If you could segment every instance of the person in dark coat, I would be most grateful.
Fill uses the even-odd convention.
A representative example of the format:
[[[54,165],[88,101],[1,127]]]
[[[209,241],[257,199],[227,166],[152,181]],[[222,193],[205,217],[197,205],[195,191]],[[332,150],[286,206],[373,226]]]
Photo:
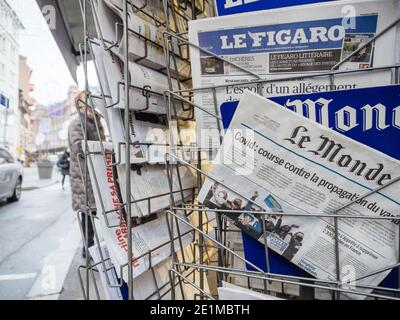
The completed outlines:
[[[69,155],[67,151],[65,151],[63,155],[60,158],[57,163],[57,166],[60,170],[62,175],[62,179],[61,183],[62,185],[62,189],[65,190],[64,185],[66,176],[69,175],[70,162],[69,161]]]
[[[279,227],[281,223],[281,219],[279,220],[278,218],[278,221],[276,215],[270,215],[272,216],[267,216],[265,220],[265,230],[270,233],[275,231]],[[275,222],[276,219],[277,221],[278,222]]]
[[[77,97],[75,101],[78,113],[72,120],[68,129],[68,136],[70,152],[70,181],[72,197],[72,207],[74,211],[86,212],[88,208],[95,208],[95,200],[92,185],[90,180],[89,173],[87,173],[88,179],[84,185],[84,181],[86,176],[85,169],[85,161],[83,157],[83,149],[82,144],[85,138],[84,124],[85,120],[85,113],[87,114],[86,135],[87,140],[94,141],[104,140],[104,131],[101,125],[100,118],[95,111],[84,103],[86,96],[86,92],[81,92]],[[88,247],[94,245],[94,233],[92,223],[90,217],[88,217]],[[85,217],[83,216],[81,223],[84,231],[86,230]],[[85,246],[83,249],[82,255],[86,257]],[[98,133],[96,126],[96,121],[98,126],[100,135]],[[96,212],[92,210],[92,214],[96,214]]]
[[[259,195],[259,194],[256,190],[253,195],[250,199],[252,201],[248,201],[246,205],[244,206],[242,210],[247,211],[254,211],[253,208],[253,204],[255,200],[256,200]]]
[[[292,235],[287,248],[283,253],[282,256],[289,260],[292,260],[296,253],[298,252],[302,245],[303,244],[304,234],[303,232],[298,232],[293,235]]]
[[[291,235],[291,230],[295,228],[299,228],[299,226],[294,224],[290,225],[282,225],[282,216],[280,216],[272,232],[276,233],[281,239],[285,239],[288,234]]]

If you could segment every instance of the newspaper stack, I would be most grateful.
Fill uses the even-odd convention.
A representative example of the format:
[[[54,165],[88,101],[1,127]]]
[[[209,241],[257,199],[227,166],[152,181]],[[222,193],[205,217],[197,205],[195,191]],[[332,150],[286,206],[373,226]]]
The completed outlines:
[[[128,23],[129,33],[129,59],[128,63],[129,96],[130,168],[129,173],[125,164],[125,135],[124,74],[123,53],[126,46],[121,37],[123,25],[121,1],[94,0],[92,3],[98,40],[92,40],[89,44],[96,70],[103,99],[93,98],[93,103],[105,119],[112,142],[88,142],[90,156],[89,167],[100,222],[102,238],[104,239],[103,249],[108,255],[118,278],[128,282],[128,253],[126,212],[122,203],[131,202],[132,216],[137,224],[132,230],[133,277],[139,285],[134,298],[157,298],[168,297],[168,293],[158,290],[165,287],[169,279],[168,270],[171,266],[171,237],[177,238],[174,242],[174,249],[179,257],[193,262],[192,233],[186,224],[167,223],[168,215],[163,211],[172,204],[177,205],[194,196],[194,180],[192,174],[188,168],[175,165],[165,166],[165,156],[171,146],[184,142],[177,138],[175,132],[169,132],[168,120],[173,119],[178,126],[179,119],[190,116],[190,110],[178,103],[173,103],[173,109],[169,111],[163,95],[166,90],[177,90],[183,86],[179,79],[188,77],[190,70],[184,52],[179,55],[172,74],[178,79],[171,80],[164,74],[167,66],[162,48],[163,43],[162,34],[166,26],[158,25],[159,17],[144,11],[134,11],[130,5]],[[153,7],[161,1],[145,1],[142,5],[148,10],[160,13],[159,8]],[[181,294],[188,294],[192,299],[195,291],[191,285],[184,285],[185,290]],[[127,195],[126,183],[128,173],[130,177],[130,196]],[[97,247],[97,256],[92,250],[93,256],[101,260],[101,249]],[[108,292],[109,297],[120,298],[119,292]],[[142,6],[139,2],[132,1],[133,5]],[[149,276],[154,285],[148,285]],[[194,134],[187,134],[188,140]],[[185,220],[185,212],[180,215]]]
[[[121,13],[116,4],[98,0],[93,2],[96,15],[96,26],[100,42],[91,44],[95,64],[99,73],[99,78],[102,83],[102,89],[107,97],[106,101],[107,107],[101,108],[107,120],[116,156],[117,168],[119,176],[122,196],[124,202],[129,200],[135,203],[134,217],[143,217],[163,209],[169,205],[169,195],[170,187],[164,165],[157,165],[165,163],[165,156],[167,152],[167,146],[172,146],[178,143],[176,136],[168,130],[167,116],[168,110],[162,93],[169,89],[168,78],[163,74],[146,66],[129,61],[130,86],[129,95],[129,120],[131,140],[130,155],[130,163],[136,165],[131,172],[131,198],[126,200],[125,157],[120,156],[125,153],[125,137],[123,91],[124,93],[123,64],[119,54],[120,44],[119,39],[115,39],[116,34],[115,25],[122,22],[117,12]],[[194,184],[190,171],[184,168],[177,170],[171,170],[173,185],[174,201],[180,202],[191,195]],[[185,111],[177,107],[173,112],[179,117],[185,117]],[[147,31],[143,30],[143,37],[155,35],[146,28]],[[147,55],[147,59],[154,62],[161,62],[161,60],[155,60],[155,56]],[[117,45],[109,50],[109,41],[104,42],[106,38]],[[178,88],[177,80],[172,82],[174,90]],[[131,21],[136,19],[136,14],[130,12]],[[159,58],[163,57],[163,52],[158,50]],[[184,189],[183,193],[178,193],[180,186]],[[154,197],[148,204],[147,197]],[[147,62],[148,66],[155,66]],[[157,198],[158,194],[164,196]],[[138,45],[131,48],[136,49]]]
[[[170,15],[168,23],[166,20],[164,12],[163,2],[156,0],[136,0],[128,4],[129,15],[128,20],[130,30],[129,37],[129,60],[134,61],[140,59],[141,64],[162,72],[166,72],[166,62],[163,50],[163,33],[168,30],[173,33],[181,34],[187,32],[187,17],[192,17],[191,6],[184,6],[179,5],[178,1],[172,1],[172,5],[176,13]],[[101,16],[107,17],[109,22],[118,23],[120,31],[115,40],[118,44],[118,49],[114,50],[122,58],[125,46],[121,30],[123,23],[123,1],[119,0],[104,0],[106,6],[99,4],[98,9]],[[190,65],[188,61],[189,53],[186,46],[178,46],[177,41],[173,41],[174,51],[176,58],[176,66],[171,59],[169,62],[172,76],[187,79],[191,77],[190,70]],[[196,1],[196,14],[200,13],[202,17],[211,16],[211,11],[212,7],[203,1]],[[110,13],[110,8],[114,13]]]
[[[95,245],[90,251],[95,263],[103,261],[100,265],[101,279],[106,292],[106,296],[110,299],[122,299],[119,289],[110,287],[109,284],[116,285],[121,283],[121,279],[126,283],[128,282],[127,257],[128,245],[126,239],[127,229],[125,212],[120,205],[121,200],[118,190],[118,184],[115,178],[117,172],[109,165],[113,162],[112,149],[112,144],[107,142],[88,141],[88,147],[91,154],[89,160],[89,171],[90,177],[93,182],[94,194],[100,222],[100,233],[105,242],[101,244],[102,252]],[[169,273],[169,269],[172,265],[171,252],[170,229],[175,240],[174,245],[175,253],[188,261],[193,261],[192,232],[186,224],[167,223],[167,217],[165,213],[159,213],[156,217],[145,223],[139,224],[132,229],[132,240],[134,291],[135,299],[157,299],[162,298],[166,299],[170,298]],[[180,295],[186,294],[188,298],[192,299],[195,292],[188,284]],[[106,159],[100,149],[104,148]],[[186,217],[182,213],[182,218]]]

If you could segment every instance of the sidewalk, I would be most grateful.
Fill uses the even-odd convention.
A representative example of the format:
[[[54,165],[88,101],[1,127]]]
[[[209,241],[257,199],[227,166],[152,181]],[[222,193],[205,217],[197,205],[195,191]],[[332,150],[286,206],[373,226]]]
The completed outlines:
[[[45,187],[61,182],[61,176],[56,166],[53,167],[52,178],[50,179],[39,179],[38,169],[35,163],[32,166],[27,168],[23,168],[23,175],[24,173],[23,179],[22,190],[27,191]]]
[[[63,284],[63,288],[61,294],[56,298],[59,300],[82,300],[85,298],[85,294],[87,294],[86,288],[87,284],[86,277],[86,270],[84,267],[86,264],[86,260],[82,258],[82,245],[80,244],[77,249],[73,258],[67,275]],[[96,300],[99,298],[102,300],[106,299],[101,282],[100,278],[99,273],[95,267],[94,272],[89,274],[89,300]],[[85,293],[83,293],[81,284],[85,289]],[[82,278],[82,284],[80,278],[79,273]],[[99,297],[97,295],[98,292]]]
[[[79,300],[84,299],[84,295],[82,291],[82,283],[86,288],[86,270],[82,267],[86,264],[86,260],[82,258],[82,242],[80,233],[77,222],[74,217],[74,221],[59,222],[64,224],[63,229],[68,230],[67,234],[62,236],[62,239],[53,239],[53,241],[60,241],[60,245],[56,249],[52,251],[44,258],[43,267],[38,276],[35,280],[25,299],[34,300]],[[38,169],[35,164],[28,168],[24,168],[23,190],[28,191],[55,186],[47,190],[50,191],[58,190],[58,186],[53,185],[57,184],[61,184],[61,175],[57,167],[54,165],[51,179],[39,179]],[[105,299],[98,272],[89,275],[90,279],[90,299],[94,300],[97,299],[97,290],[101,299]],[[51,286],[46,285],[46,280],[49,275],[49,271],[53,270],[57,276]],[[68,207],[70,206],[69,179],[67,176],[66,189],[68,200]],[[66,215],[77,216],[74,212],[70,211]],[[49,229],[58,230],[57,227],[52,225]],[[82,277],[83,283],[79,277],[78,272],[79,269]],[[62,192],[60,185],[59,192]],[[92,281],[96,280],[96,285]]]

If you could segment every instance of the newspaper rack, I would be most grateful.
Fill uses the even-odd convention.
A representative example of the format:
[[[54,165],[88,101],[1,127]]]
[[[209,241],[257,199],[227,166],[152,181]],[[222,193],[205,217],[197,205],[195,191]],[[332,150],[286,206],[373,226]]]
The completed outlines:
[[[87,97],[82,103],[93,106],[96,100],[101,101],[105,108],[114,108],[120,101],[124,106],[124,117],[125,141],[118,144],[118,148],[112,152],[107,151],[104,143],[100,141],[101,152],[89,152],[87,138],[82,156],[85,167],[81,172],[85,186],[89,183],[89,170],[95,172],[92,156],[101,155],[107,168],[123,167],[126,174],[125,184],[126,198],[131,200],[130,147],[135,144],[131,141],[129,123],[129,89],[140,90],[146,98],[160,94],[144,87],[130,85],[128,65],[129,57],[128,48],[129,34],[133,34],[144,41],[146,49],[150,43],[160,48],[159,44],[128,28],[128,10],[139,12],[153,19],[156,26],[165,28],[162,47],[165,57],[165,68],[156,70],[167,75],[170,89],[163,94],[166,106],[166,117],[170,135],[164,164],[170,187],[169,192],[131,201],[120,201],[118,209],[106,210],[95,173],[92,185],[100,200],[100,208],[91,208],[88,204],[86,212],[78,212],[78,219],[85,219],[85,230],[80,226],[86,252],[89,252],[87,239],[89,219],[94,227],[94,238],[100,258],[100,262],[92,263],[87,253],[86,265],[81,265],[78,270],[81,287],[85,299],[92,299],[90,282],[94,284],[95,298],[101,299],[95,275],[100,272],[100,265],[110,288],[127,287],[127,299],[135,299],[132,262],[120,266],[119,274],[127,273],[128,278],[126,283],[121,279],[116,282],[109,278],[106,263],[111,258],[104,258],[100,245],[100,236],[96,221],[102,218],[108,228],[116,227],[108,219],[108,215],[120,209],[126,219],[128,248],[127,261],[147,257],[155,290],[144,299],[185,298],[184,285],[192,287],[195,292],[194,297],[201,300],[216,299],[215,290],[208,290],[206,283],[210,282],[210,288],[220,287],[223,281],[229,281],[235,278],[244,279],[241,284],[251,289],[285,298],[296,296],[301,299],[319,298],[330,299],[341,299],[341,293],[350,293],[376,299],[389,299],[400,300],[400,278],[396,288],[366,286],[341,282],[337,228],[335,228],[335,264],[337,272],[336,281],[330,281],[270,272],[268,246],[264,246],[266,261],[266,271],[246,259],[235,247],[234,238],[241,234],[227,219],[219,209],[209,209],[197,203],[196,196],[206,176],[227,188],[232,189],[208,174],[204,168],[204,153],[213,154],[217,148],[202,148],[195,144],[184,145],[180,136],[180,123],[194,120],[194,109],[207,113],[217,120],[221,139],[224,134],[216,98],[216,87],[185,89],[192,79],[174,74],[177,69],[177,59],[186,59],[183,51],[188,52],[191,46],[236,67],[253,77],[248,83],[259,87],[262,96],[261,84],[293,80],[300,78],[329,77],[332,85],[337,75],[353,73],[371,73],[383,70],[391,70],[393,84],[400,84],[400,64],[376,67],[360,70],[336,70],[348,57],[339,62],[331,71],[265,80],[258,75],[220,57],[188,41],[187,30],[181,31],[177,24],[177,16],[184,20],[187,29],[187,22],[202,15],[207,5],[212,8],[212,0],[186,1],[163,0],[164,21],[158,20],[148,9],[150,0],[143,0],[143,5],[135,5],[133,1],[123,0],[123,23],[115,26],[115,33],[122,31],[125,43],[123,65],[123,81],[113,84],[119,88],[117,100],[113,100],[100,81],[99,70],[95,67],[100,87],[100,94],[90,92],[88,81],[87,66],[89,59],[94,59],[92,45],[101,46],[104,51],[113,51],[119,44],[103,38],[100,31],[100,39],[90,38],[87,32],[87,11],[92,10],[98,25],[98,18],[93,8],[93,0],[80,0],[84,29],[85,41],[81,46],[81,56],[84,67]],[[151,200],[169,195],[169,207],[164,209],[170,240],[136,257],[132,254],[132,227],[141,222],[146,223],[146,219],[137,219],[132,216],[132,206],[140,202],[147,203],[148,215],[152,215]],[[155,274],[152,253],[161,248],[169,248],[172,260],[167,281],[160,283]],[[193,92],[205,90],[211,91],[214,98],[215,114],[211,113],[193,102]],[[187,168],[195,175],[196,185],[189,200],[184,197],[179,168],[181,166]],[[339,211],[353,203],[349,202],[338,210],[329,214],[316,214],[311,216],[334,218],[335,226],[343,219],[400,219],[391,217],[375,217],[342,215]],[[191,259],[186,259],[181,242],[189,233],[192,237],[191,250]],[[400,23],[399,18],[356,51],[353,55],[386,32]],[[179,118],[176,106],[182,103],[191,115]],[[178,191],[172,187],[175,169],[181,187]],[[400,268],[400,254],[398,262],[376,273]],[[176,144],[172,135],[174,131],[178,132],[180,142]],[[87,130],[86,115],[81,118],[83,129]],[[388,186],[385,185],[362,196],[363,198]],[[190,230],[181,234],[180,226],[187,226]],[[144,56],[134,60],[139,64],[147,55],[147,48]],[[282,215],[295,216],[300,213],[283,212]],[[178,91],[172,86],[175,79],[178,84]],[[106,157],[112,155],[113,162],[107,162]],[[180,202],[176,202],[176,193],[181,195]],[[228,84],[220,87],[233,87],[239,84]],[[373,289],[370,294],[360,289]],[[398,183],[400,176],[389,183]],[[242,268],[237,267],[235,261],[242,263]],[[266,232],[263,224],[263,236],[266,240]],[[246,265],[252,267],[253,271],[247,270]],[[189,220],[182,218],[182,211]],[[245,213],[242,209],[233,213]],[[266,216],[269,212],[257,212]],[[97,133],[100,126],[96,120]],[[136,111],[146,112],[146,108]],[[169,26],[172,19],[174,27]],[[180,249],[175,248],[178,241]],[[189,10],[191,14],[182,14]],[[176,227],[177,235],[172,231]],[[85,187],[86,199],[89,202]],[[251,202],[255,202],[240,195]]]

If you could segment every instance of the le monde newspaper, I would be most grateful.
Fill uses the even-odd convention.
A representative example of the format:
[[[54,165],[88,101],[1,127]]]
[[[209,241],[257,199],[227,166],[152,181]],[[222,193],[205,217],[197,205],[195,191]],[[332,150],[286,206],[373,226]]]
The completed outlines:
[[[239,227],[248,234],[262,242],[266,239],[270,248],[317,278],[332,281],[350,281],[352,285],[378,285],[390,271],[364,276],[394,264],[398,261],[398,242],[399,220],[393,219],[399,211],[400,199],[398,184],[394,183],[364,198],[362,196],[375,189],[387,184],[399,174],[400,165],[398,161],[286,109],[265,98],[247,91],[243,96],[212,167],[210,174],[199,194],[199,201],[210,209],[219,209]],[[337,213],[353,217],[340,219],[338,223],[339,264],[341,279],[337,279],[335,259],[335,231],[334,218],[315,216],[332,213],[350,201],[356,202]],[[385,217],[389,219],[363,219],[358,216]],[[242,214],[230,212],[230,210],[244,210]],[[296,213],[304,215],[291,216],[281,213]],[[356,299],[363,296],[351,294],[351,298]],[[257,214],[260,210],[271,214]]]

